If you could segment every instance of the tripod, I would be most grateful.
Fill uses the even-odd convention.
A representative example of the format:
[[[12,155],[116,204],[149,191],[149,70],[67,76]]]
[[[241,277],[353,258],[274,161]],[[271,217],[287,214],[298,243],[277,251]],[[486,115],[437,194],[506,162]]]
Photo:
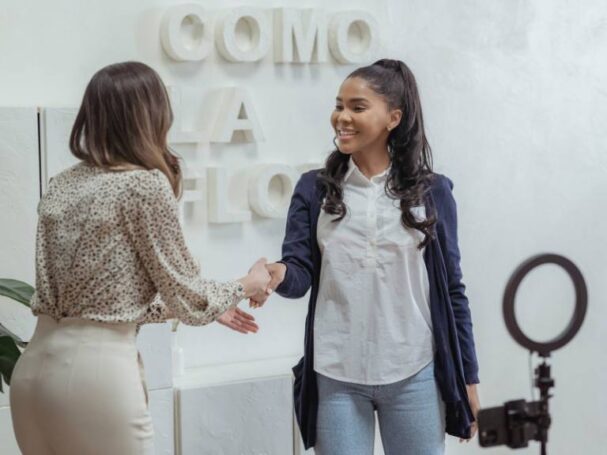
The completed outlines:
[[[532,419],[537,425],[538,431],[537,440],[541,443],[540,452],[541,455],[547,455],[547,448],[548,430],[551,424],[551,418],[549,412],[549,400],[552,396],[550,393],[550,388],[554,387],[555,383],[550,374],[550,366],[546,360],[549,355],[545,353],[539,355],[543,357],[543,361],[535,370],[536,377],[535,380],[535,386],[540,389],[540,394],[539,413]]]

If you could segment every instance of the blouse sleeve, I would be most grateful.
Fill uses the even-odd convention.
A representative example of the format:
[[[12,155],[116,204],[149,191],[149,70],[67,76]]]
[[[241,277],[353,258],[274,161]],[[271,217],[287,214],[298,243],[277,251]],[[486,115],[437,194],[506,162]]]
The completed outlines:
[[[176,318],[189,325],[204,325],[216,320],[219,316],[244,298],[244,288],[238,281],[220,282],[201,278],[199,267],[187,248],[178,216],[178,204],[168,180],[159,170],[142,172],[143,176],[127,197],[125,205],[124,218],[128,234],[133,243],[141,261],[166,307],[160,311],[168,318]]]

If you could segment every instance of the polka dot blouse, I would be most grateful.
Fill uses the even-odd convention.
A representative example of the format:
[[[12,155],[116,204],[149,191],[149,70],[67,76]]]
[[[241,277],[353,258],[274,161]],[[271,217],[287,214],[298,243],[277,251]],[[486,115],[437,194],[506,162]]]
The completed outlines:
[[[75,317],[104,322],[134,322],[139,324],[176,318],[189,325],[203,325],[211,322],[245,297],[240,282],[219,282],[202,278],[197,264],[188,250],[178,218],[178,204],[168,180],[159,170],[109,171],[80,162],[51,179],[48,190],[39,203],[36,254],[36,291],[32,299],[33,314],[46,314],[56,319]]]

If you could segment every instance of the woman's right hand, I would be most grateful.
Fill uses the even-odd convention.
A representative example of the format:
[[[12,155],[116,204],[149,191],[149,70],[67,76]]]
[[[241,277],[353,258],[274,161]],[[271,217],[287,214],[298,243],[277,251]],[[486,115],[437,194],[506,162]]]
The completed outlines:
[[[255,262],[249,271],[248,275],[238,280],[243,286],[246,299],[254,296],[265,295],[272,292],[269,287],[271,277],[266,267],[267,260],[264,257]]]
[[[259,308],[264,304],[268,297],[270,293],[276,290],[276,289],[283,281],[285,277],[287,268],[284,263],[276,262],[277,263],[266,264],[266,268],[271,276],[271,280],[269,284],[269,289],[271,292],[268,292],[264,295],[254,298],[250,299],[250,307],[255,308]]]

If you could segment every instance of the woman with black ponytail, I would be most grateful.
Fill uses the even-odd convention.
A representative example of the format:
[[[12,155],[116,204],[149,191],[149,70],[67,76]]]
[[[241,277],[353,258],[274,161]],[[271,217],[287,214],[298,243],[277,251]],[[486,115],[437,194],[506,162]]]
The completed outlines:
[[[475,417],[480,405],[475,387],[479,380],[470,313],[461,271],[457,234],[456,207],[449,178],[432,172],[431,150],[425,135],[421,105],[414,76],[404,62],[385,59],[352,72],[340,87],[331,121],[336,134],[336,150],[330,154],[323,169],[304,174],[296,186],[289,211],[281,261],[267,266],[272,276],[271,286],[283,297],[300,298],[311,288],[303,359],[294,368],[296,414],[306,448],[314,446],[318,455],[372,455],[376,411],[385,455],[432,455],[444,453],[444,432],[469,440],[476,433]]]

